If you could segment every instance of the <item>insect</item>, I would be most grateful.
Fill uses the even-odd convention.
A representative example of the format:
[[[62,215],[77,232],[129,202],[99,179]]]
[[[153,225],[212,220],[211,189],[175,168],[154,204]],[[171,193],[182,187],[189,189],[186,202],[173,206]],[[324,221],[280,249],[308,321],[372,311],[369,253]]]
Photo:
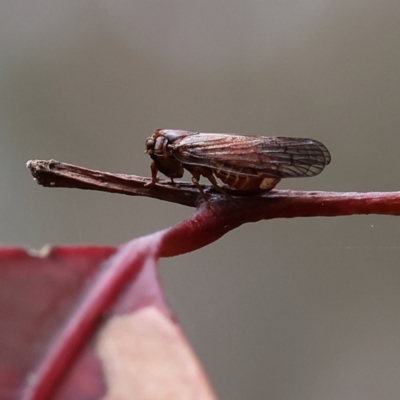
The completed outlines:
[[[218,184],[216,177],[230,187],[243,191],[268,191],[274,188],[282,178],[307,177],[318,175],[331,160],[329,151],[323,144],[313,139],[282,137],[249,136],[232,134],[204,133],[179,130],[158,129],[155,133],[146,140],[146,153],[152,158],[151,171],[153,185],[158,181],[158,171],[169,177],[173,183],[175,178],[181,178],[186,168],[192,175],[192,181],[200,191],[204,193],[199,181],[201,176],[206,177],[219,192],[226,193]]]

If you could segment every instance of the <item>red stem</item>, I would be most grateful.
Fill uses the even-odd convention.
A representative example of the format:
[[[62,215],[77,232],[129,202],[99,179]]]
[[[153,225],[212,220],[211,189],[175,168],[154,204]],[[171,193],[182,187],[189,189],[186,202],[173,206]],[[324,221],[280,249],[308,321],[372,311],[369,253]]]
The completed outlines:
[[[400,192],[341,193],[335,192],[309,192],[278,190],[270,192],[269,196],[228,199],[220,199],[216,201],[203,202],[193,216],[177,225],[165,231],[159,255],[163,257],[175,256],[196,250],[213,242],[231,230],[245,223],[276,218],[289,218],[300,217],[366,215],[370,214],[393,215],[400,215]]]

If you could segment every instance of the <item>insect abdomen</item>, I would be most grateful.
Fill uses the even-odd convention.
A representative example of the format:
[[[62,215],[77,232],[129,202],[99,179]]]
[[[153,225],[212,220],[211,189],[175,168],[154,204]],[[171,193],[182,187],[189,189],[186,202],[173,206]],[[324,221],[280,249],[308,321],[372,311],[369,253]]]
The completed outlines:
[[[262,190],[267,191],[272,189],[280,182],[280,178],[267,177],[263,176],[252,176],[241,174],[231,171],[222,170],[214,169],[213,171],[218,178],[223,182],[229,186],[238,190],[247,191],[257,191]]]

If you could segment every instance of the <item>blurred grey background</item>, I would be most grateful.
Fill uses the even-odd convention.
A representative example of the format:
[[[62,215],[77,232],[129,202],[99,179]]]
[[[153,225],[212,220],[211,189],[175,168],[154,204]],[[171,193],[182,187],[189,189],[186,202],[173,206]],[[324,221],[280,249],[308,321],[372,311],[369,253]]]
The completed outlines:
[[[0,7],[0,244],[38,248],[45,244],[119,244],[177,223],[194,212],[189,208],[150,199],[64,189],[44,189],[35,184],[25,166],[27,159],[55,159],[96,169],[149,176],[150,159],[144,154],[144,140],[158,127],[201,131],[313,137],[324,142],[332,153],[333,163],[317,178],[285,181],[278,187],[311,190],[362,191],[400,190],[400,2],[396,0],[213,1],[66,1],[1,1]],[[181,257],[161,260],[161,273],[168,298],[221,399],[396,399],[400,397],[400,221],[395,217],[359,216],[355,217],[276,220],[243,226],[202,250]]]

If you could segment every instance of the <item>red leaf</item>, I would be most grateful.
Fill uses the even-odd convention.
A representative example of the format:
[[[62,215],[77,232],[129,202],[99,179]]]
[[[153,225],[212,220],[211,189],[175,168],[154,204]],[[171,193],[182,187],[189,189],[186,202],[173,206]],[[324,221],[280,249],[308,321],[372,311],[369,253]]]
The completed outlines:
[[[54,248],[44,256],[31,255],[19,249],[4,249],[0,251],[0,312],[2,316],[0,363],[0,398],[46,399],[52,395],[59,399],[83,399],[105,397],[132,398],[132,392],[137,399],[160,398],[215,398],[197,360],[176,323],[163,297],[157,278],[157,257],[166,231],[132,241],[118,249],[89,247],[75,248]]]

